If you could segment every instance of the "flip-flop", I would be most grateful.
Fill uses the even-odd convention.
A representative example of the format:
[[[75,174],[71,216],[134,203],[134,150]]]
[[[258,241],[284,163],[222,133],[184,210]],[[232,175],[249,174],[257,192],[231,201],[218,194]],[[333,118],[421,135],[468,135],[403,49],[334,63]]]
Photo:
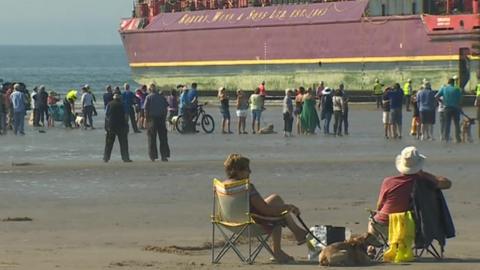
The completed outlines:
[[[296,263],[295,259],[291,256],[289,256],[289,258],[287,260],[283,261],[278,261],[276,258],[272,257],[271,256],[270,261],[271,263],[282,264],[292,264]]]

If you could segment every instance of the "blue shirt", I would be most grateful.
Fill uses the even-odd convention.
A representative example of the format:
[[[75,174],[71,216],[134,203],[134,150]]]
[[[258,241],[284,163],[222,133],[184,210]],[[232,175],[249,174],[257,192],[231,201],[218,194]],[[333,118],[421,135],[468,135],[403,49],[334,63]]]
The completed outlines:
[[[184,92],[180,95],[180,97],[179,108],[180,112],[184,113],[183,112],[184,107],[188,106],[188,104],[190,104],[189,96],[188,93]]]
[[[131,112],[130,111],[132,106],[134,102],[134,98],[135,96],[133,92],[129,91],[126,91],[122,93],[122,101],[124,108],[125,113]]]
[[[189,102],[193,102],[194,99],[198,97],[197,89],[195,88],[191,88],[190,90],[189,88],[188,95]]]
[[[23,93],[19,91],[15,91],[10,95],[10,99],[12,103],[13,108],[15,113],[24,112],[25,112],[26,107],[25,104],[26,99],[24,93]]]
[[[404,92],[400,89],[395,89],[397,90],[392,90],[387,93],[387,96],[390,101],[390,108],[393,109],[397,109],[402,108]]]
[[[420,112],[427,111],[434,111],[435,109],[435,94],[430,88],[426,88],[417,93],[417,104]]]
[[[453,86],[451,85],[446,85],[441,88],[439,92],[436,96],[439,97],[443,97],[443,103],[446,107],[450,107],[459,108],[460,106],[461,94],[462,96],[461,91],[460,91]]]

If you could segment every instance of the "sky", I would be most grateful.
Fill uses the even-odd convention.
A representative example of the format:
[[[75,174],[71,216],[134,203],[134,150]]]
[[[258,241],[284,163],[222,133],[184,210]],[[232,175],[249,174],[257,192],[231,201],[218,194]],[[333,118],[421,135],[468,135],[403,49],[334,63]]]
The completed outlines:
[[[121,41],[118,32],[121,18],[126,18],[131,16],[133,4],[133,0],[0,0],[0,45],[120,45]]]

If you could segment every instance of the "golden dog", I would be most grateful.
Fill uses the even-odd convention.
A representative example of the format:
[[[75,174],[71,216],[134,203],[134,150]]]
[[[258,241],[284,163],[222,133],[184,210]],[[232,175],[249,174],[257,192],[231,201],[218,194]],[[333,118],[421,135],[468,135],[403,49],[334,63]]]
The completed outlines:
[[[462,142],[465,143],[467,142],[472,143],[473,141],[471,130],[471,126],[475,124],[475,120],[477,120],[473,118],[469,118],[465,117],[462,122],[461,125],[461,134]]]
[[[320,265],[325,266],[363,266],[371,264],[371,260],[367,254],[367,249],[369,242],[373,240],[374,236],[367,233],[361,236],[352,238],[343,242],[334,243],[329,245],[323,249],[319,256],[319,261]]]

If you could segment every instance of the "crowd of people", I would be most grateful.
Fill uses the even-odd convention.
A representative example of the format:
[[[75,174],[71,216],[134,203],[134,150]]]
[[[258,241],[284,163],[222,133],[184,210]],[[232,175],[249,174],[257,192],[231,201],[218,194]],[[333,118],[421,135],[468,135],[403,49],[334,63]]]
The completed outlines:
[[[345,93],[344,85],[340,84],[336,90],[324,86],[322,81],[319,86],[314,92],[313,88],[306,88],[301,86],[296,89],[286,89],[282,104],[282,114],[284,122],[283,133],[285,137],[293,136],[293,124],[296,118],[296,131],[298,135],[305,134],[315,134],[317,130],[321,130],[321,120],[324,120],[324,134],[330,135],[342,136],[342,128],[345,135],[349,134],[348,129],[349,125],[348,118],[348,98]],[[251,124],[251,130],[252,134],[262,133],[261,134],[274,132],[271,128],[265,127],[261,128],[261,124],[262,112],[267,108],[265,107],[266,93],[265,82],[262,82],[249,97],[243,90],[237,90],[236,95],[235,105],[237,120],[237,134],[249,134],[246,130],[246,120],[250,111],[252,119]],[[220,110],[222,117],[222,133],[227,134],[233,133],[231,127],[231,115],[229,109],[229,97],[225,88],[221,87],[218,91],[218,98],[220,102]],[[334,119],[333,128],[332,132],[330,129],[332,116]],[[320,112],[320,118],[318,113],[317,108]]]
[[[410,134],[421,140],[435,140],[433,125],[437,122],[437,110],[440,126],[440,139],[447,142],[451,141],[450,131],[452,121],[454,126],[454,134],[453,139],[457,142],[472,142],[471,126],[475,123],[475,119],[465,114],[461,107],[462,91],[457,85],[456,81],[453,77],[439,90],[434,92],[429,81],[424,79],[419,90],[414,92],[410,78],[402,87],[399,83],[386,87],[377,79],[373,87],[377,108],[383,109],[384,136],[388,139],[401,139],[403,134],[403,105],[408,111],[413,111]],[[60,97],[55,91],[47,92],[45,86],[34,87],[31,95],[23,83],[11,83],[3,86],[0,92],[0,134],[6,134],[9,128],[17,135],[25,135],[24,119],[28,110],[33,111],[30,115],[31,124],[35,127],[53,127],[56,121],[63,120],[64,128],[73,128],[94,129],[94,117],[98,115],[95,106],[97,100],[89,85],[81,86],[79,110],[76,106],[78,91],[74,89],[69,90],[63,99],[63,104],[59,105]],[[317,89],[301,87],[294,89],[286,89],[282,104],[282,116],[284,121],[283,136],[293,136],[294,125],[298,134],[314,134],[322,129],[325,135],[343,136],[349,134],[349,100],[342,82],[336,89],[327,87],[322,80]],[[122,103],[128,133],[130,125],[134,133],[139,133],[148,128],[145,106],[148,94],[152,91],[144,84],[133,92],[128,84],[124,84],[122,92],[120,87],[106,86],[103,101],[104,109],[118,95]],[[236,127],[237,134],[248,134],[247,119],[251,116],[251,133],[275,133],[272,127],[261,127],[262,112],[266,109],[265,102],[267,95],[264,81],[249,96],[244,90],[237,90],[235,99]],[[180,85],[170,91],[160,93],[166,100],[165,104],[167,112],[166,120],[173,126],[173,118],[181,114],[186,124],[185,131],[196,133],[196,128],[192,120],[197,112],[198,104],[198,92],[196,82],[190,86]],[[229,92],[222,86],[218,91],[218,97],[222,119],[221,126],[223,134],[233,134]],[[480,115],[480,85],[476,91],[477,99],[474,103]]]
[[[440,125],[440,140],[446,142],[452,141],[451,130],[451,126],[453,121],[454,129],[453,138],[456,143],[467,142],[473,142],[471,127],[475,122],[476,119],[468,115],[463,111],[462,106],[463,92],[456,82],[456,78],[453,77],[448,80],[447,84],[442,86],[437,92],[433,90],[429,81],[424,78],[420,88],[416,91],[412,89],[412,82],[409,78],[402,88],[398,82],[391,86],[385,87],[382,94],[378,95],[379,87],[383,87],[377,78],[374,88],[374,93],[377,97],[377,108],[382,107],[383,113],[384,135],[386,139],[402,139],[402,133],[403,105],[405,105],[407,111],[412,111],[412,118],[410,128],[410,134],[420,140],[435,140],[434,131],[434,126],[436,122],[438,112],[438,121]],[[476,99],[474,104],[477,109],[477,120],[480,115],[480,83],[476,90]],[[479,140],[480,138],[480,127],[479,129]]]

